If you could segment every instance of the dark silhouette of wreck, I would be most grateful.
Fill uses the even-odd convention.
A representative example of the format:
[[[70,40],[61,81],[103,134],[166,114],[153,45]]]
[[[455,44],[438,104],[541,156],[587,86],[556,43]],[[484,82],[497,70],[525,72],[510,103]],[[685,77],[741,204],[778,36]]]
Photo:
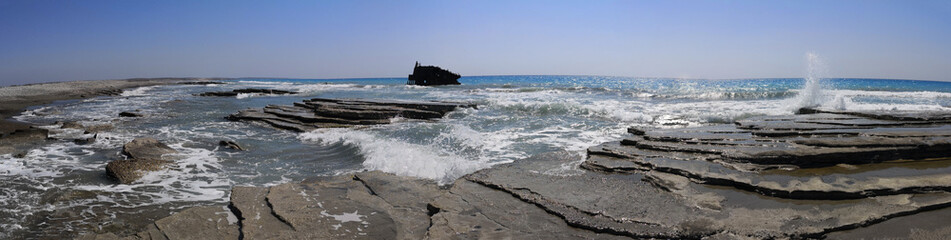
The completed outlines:
[[[457,80],[461,77],[460,75],[441,68],[437,66],[421,66],[417,61],[413,73],[409,75],[407,83],[409,85],[420,85],[424,86],[445,85],[461,85]]]

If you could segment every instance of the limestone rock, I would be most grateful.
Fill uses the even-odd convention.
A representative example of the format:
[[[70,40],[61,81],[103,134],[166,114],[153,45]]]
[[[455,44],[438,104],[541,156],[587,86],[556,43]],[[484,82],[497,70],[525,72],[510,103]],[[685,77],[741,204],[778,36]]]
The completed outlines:
[[[198,240],[211,239],[237,239],[240,235],[236,218],[229,209],[222,207],[209,206],[205,207],[198,207],[187,209],[181,212],[165,218],[156,221],[155,226],[170,239],[194,239]]]
[[[284,90],[269,89],[249,88],[244,89],[238,89],[230,91],[214,92],[207,92],[196,95],[201,96],[237,96],[238,94],[245,93],[263,94],[272,95],[280,95],[293,94],[297,94],[297,92]]]
[[[106,167],[106,171],[108,175],[113,177],[123,184],[129,184],[141,178],[146,172],[162,170],[167,164],[171,163],[170,161],[154,159],[132,159],[128,160],[115,160],[108,163]]]
[[[279,236],[290,234],[286,233],[293,230],[290,226],[273,213],[269,203],[266,198],[270,188],[258,187],[245,187],[237,186],[232,189],[231,198],[231,207],[236,210],[238,216],[242,226],[241,230],[243,235],[246,239],[273,239]]]
[[[249,121],[262,122],[274,127],[302,132],[320,128],[346,127],[366,125],[388,124],[392,118],[401,117],[411,119],[429,120],[441,118],[453,110],[460,108],[476,108],[474,104],[448,102],[426,101],[383,100],[367,99],[334,99],[314,98],[289,106],[270,105],[260,109],[247,109],[231,115],[226,118],[233,121]]]
[[[108,163],[106,167],[107,174],[113,177],[123,184],[129,184],[142,177],[146,172],[162,170],[164,167],[173,162],[163,159],[163,154],[176,153],[177,151],[153,138],[137,138],[123,146],[122,153],[130,158],[127,160],[115,160]]]
[[[79,129],[83,129],[84,127],[83,125],[75,121],[66,121],[68,122],[64,122],[61,124],[61,128],[66,128]]]
[[[161,159],[164,154],[176,153],[177,151],[153,138],[143,137],[145,138],[137,138],[126,144],[123,147],[122,153],[130,158],[139,159]]]
[[[908,215],[951,205],[951,162],[945,158],[951,155],[951,113],[941,112],[887,111],[855,112],[802,109],[798,115],[754,117],[738,121],[734,124],[672,129],[630,128],[631,137],[589,148],[587,160],[580,167],[592,173],[637,178],[667,192],[684,201],[675,205],[694,206],[700,210],[694,219],[704,219],[705,224],[694,225],[714,230],[716,235],[700,235],[704,238],[806,238],[821,237],[833,232],[863,227],[898,216]],[[543,191],[543,187],[526,185],[524,180],[515,181],[497,177],[493,170],[484,170],[468,176],[485,184],[495,185],[529,199],[544,197],[547,201],[564,202],[556,199],[557,193]],[[600,203],[599,214],[613,215],[608,206],[618,205]],[[673,224],[669,216],[659,224]],[[927,234],[940,234],[943,229],[935,229]],[[593,189],[603,188],[595,183],[589,186]],[[530,193],[520,193],[521,189],[529,189]],[[649,216],[653,210],[643,212]],[[584,210],[575,203],[573,207]],[[829,236],[850,236],[834,234]]]
[[[237,142],[229,140],[221,140],[223,141],[219,141],[219,146],[230,149],[241,151],[245,151],[247,149],[245,149],[238,144]]]

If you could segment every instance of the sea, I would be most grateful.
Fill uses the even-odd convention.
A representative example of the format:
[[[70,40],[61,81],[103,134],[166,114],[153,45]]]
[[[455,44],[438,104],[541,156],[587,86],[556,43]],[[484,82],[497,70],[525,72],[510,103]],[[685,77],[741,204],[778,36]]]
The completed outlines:
[[[317,177],[374,170],[429,179],[445,185],[469,173],[495,165],[513,162],[539,153],[561,150],[577,153],[577,162],[547,170],[547,174],[577,174],[586,148],[625,137],[627,127],[676,128],[724,124],[756,116],[793,114],[800,106],[839,110],[912,110],[951,111],[951,82],[880,79],[831,79],[809,78],[715,80],[589,76],[469,76],[459,79],[462,85],[429,87],[406,85],[406,78],[328,79],[239,79],[211,85],[167,85],[127,89],[120,95],[58,102],[30,108],[14,119],[48,128],[55,141],[27,152],[23,158],[0,154],[0,238],[59,238],[94,232],[133,233],[150,222],[191,206],[227,204],[232,186],[269,186]],[[477,109],[459,109],[434,122],[393,118],[391,124],[356,128],[321,129],[303,133],[274,129],[258,123],[227,121],[225,117],[240,110],[263,107],[270,104],[285,105],[316,97],[451,101],[477,103]],[[121,146],[137,137],[153,137],[177,150],[174,163],[166,170],[152,172],[132,184],[119,184],[107,176],[104,169],[110,160],[122,159]],[[79,145],[71,140],[94,136],[77,129],[60,129],[59,121],[78,121],[86,126],[109,124],[115,127],[100,133],[93,144]],[[202,97],[194,94],[211,91],[226,91],[243,88],[262,88],[298,91],[291,95],[242,94],[235,97]],[[235,151],[217,146],[220,140],[236,141],[248,151]],[[140,111],[145,118],[118,118],[119,112]]]

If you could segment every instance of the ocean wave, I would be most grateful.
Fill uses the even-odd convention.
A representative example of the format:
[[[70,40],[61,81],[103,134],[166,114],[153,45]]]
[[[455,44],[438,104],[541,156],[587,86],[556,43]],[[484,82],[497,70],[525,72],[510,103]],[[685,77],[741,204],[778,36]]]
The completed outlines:
[[[693,100],[753,100],[778,99],[792,97],[797,95],[799,91],[793,90],[787,90],[783,91],[761,91],[739,92],[719,92],[683,93],[652,93],[638,92],[632,93],[633,96],[641,98],[648,98],[660,100],[688,99]]]
[[[645,104],[635,101],[601,100],[579,101],[575,99],[547,100],[531,99],[490,99],[487,108],[491,109],[494,108],[510,113],[530,116],[547,116],[568,115],[576,117],[590,117],[610,119],[626,122],[642,122],[649,121],[653,118],[639,110]]]
[[[876,91],[854,90],[844,90],[834,89],[832,90],[827,90],[827,95],[837,95],[855,97],[859,96],[887,98],[912,99],[951,99],[951,93],[926,91],[906,91],[902,92],[890,91]]]
[[[148,86],[146,87],[141,87],[135,88],[131,90],[125,90],[119,95],[124,97],[139,96],[147,96],[151,90],[155,89],[158,86]]]
[[[948,107],[944,106],[945,103],[951,103],[951,93],[923,91],[905,92],[870,91],[860,90],[848,90],[833,89],[829,90],[824,90],[817,96],[815,96],[816,107],[823,109],[858,111],[899,110],[928,111],[949,111]]]
[[[344,129],[325,129],[300,134],[300,138],[305,141],[317,142],[325,144],[340,143],[356,146],[365,158],[363,165],[368,170],[378,170],[404,176],[411,176],[432,179],[437,181],[441,184],[447,184],[464,175],[489,166],[488,163],[472,160],[441,149],[437,146],[407,143],[402,141],[380,137],[364,130]]]
[[[243,99],[252,97],[256,96],[260,96],[262,94],[254,93],[239,93],[234,97],[237,99]]]
[[[361,84],[341,83],[317,83],[315,84],[304,84],[294,85],[289,88],[299,92],[306,93],[334,91],[357,90],[362,90],[382,88],[388,87],[384,85],[365,85]]]

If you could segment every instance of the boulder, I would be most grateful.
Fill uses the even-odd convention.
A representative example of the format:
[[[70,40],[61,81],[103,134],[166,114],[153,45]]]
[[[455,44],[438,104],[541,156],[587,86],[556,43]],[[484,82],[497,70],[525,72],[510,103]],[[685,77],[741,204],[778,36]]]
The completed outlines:
[[[79,145],[83,145],[90,144],[95,142],[98,136],[98,134],[93,134],[95,135],[89,138],[77,139],[72,140],[75,141],[73,142]]]
[[[161,170],[172,161],[153,159],[131,159],[129,160],[115,160],[108,163],[106,167],[106,171],[108,175],[116,179],[123,184],[129,184],[141,178],[148,172]]]
[[[123,147],[122,153],[127,156],[134,159],[161,159],[164,154],[176,153],[177,151],[153,138],[143,137],[145,138],[137,138],[126,144]]]
[[[226,148],[240,151],[244,151],[246,150],[237,143],[233,141],[229,140],[223,140],[219,142],[219,146]]]
[[[168,160],[163,159],[163,154],[176,153],[177,151],[166,145],[152,138],[137,138],[123,146],[122,153],[130,158],[126,160],[115,160],[108,163],[106,167],[107,174],[113,177],[123,184],[129,184],[141,178],[146,172],[162,170],[164,167],[173,162]]]

